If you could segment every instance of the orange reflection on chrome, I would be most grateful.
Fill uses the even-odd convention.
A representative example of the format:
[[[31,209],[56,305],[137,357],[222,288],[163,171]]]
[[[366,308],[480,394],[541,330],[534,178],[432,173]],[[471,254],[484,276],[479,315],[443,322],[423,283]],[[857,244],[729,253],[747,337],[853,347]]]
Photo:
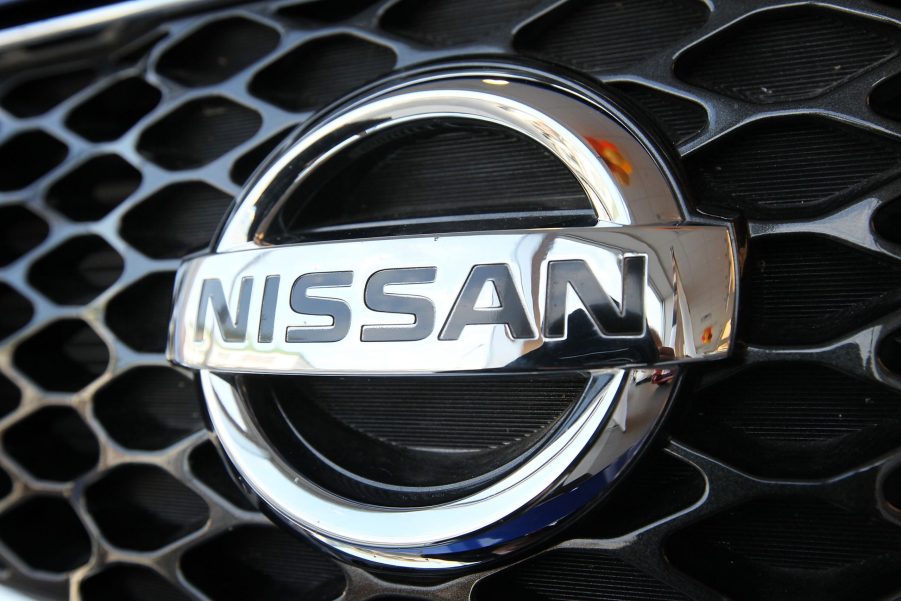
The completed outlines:
[[[675,377],[675,371],[667,369],[656,369],[651,377],[651,381],[653,384],[661,386],[671,384]]]
[[[585,138],[591,146],[599,155],[620,183],[627,185],[630,183],[630,177],[633,171],[633,167],[614,143],[606,140],[600,140],[590,137]]]

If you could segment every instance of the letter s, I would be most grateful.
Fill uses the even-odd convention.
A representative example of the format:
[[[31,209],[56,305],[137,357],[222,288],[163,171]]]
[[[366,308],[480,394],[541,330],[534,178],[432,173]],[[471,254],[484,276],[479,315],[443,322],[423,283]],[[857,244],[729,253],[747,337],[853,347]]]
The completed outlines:
[[[409,325],[363,325],[361,332],[361,340],[365,342],[376,341],[412,341],[421,340],[429,336],[434,328],[436,308],[429,298],[412,295],[389,294],[384,291],[385,285],[396,284],[430,283],[435,281],[437,269],[433,267],[412,268],[385,269],[375,272],[369,279],[366,285],[364,296],[366,306],[373,310],[388,313],[408,314],[414,316],[414,323]]]
[[[334,323],[329,326],[295,326],[287,328],[286,341],[290,343],[299,342],[336,342],[342,340],[347,334],[350,328],[351,314],[350,308],[343,300],[324,297],[309,297],[310,288],[347,287],[351,285],[353,280],[353,271],[342,272],[325,272],[304,274],[295,280],[290,293],[290,308],[297,313],[312,315],[322,315],[332,317]]]

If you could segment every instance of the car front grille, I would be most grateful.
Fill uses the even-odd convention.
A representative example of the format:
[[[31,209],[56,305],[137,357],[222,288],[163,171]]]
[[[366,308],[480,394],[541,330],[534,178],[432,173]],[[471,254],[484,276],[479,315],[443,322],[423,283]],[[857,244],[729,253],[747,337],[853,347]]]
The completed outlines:
[[[36,596],[80,599],[366,599],[378,597],[457,599],[863,599],[901,596],[901,162],[901,11],[896,2],[838,0],[800,6],[776,1],[590,0],[322,0],[222,6],[162,22],[149,18],[6,51],[0,58],[0,429],[0,582]],[[576,70],[633,101],[682,154],[695,210],[735,219],[748,233],[735,357],[691,371],[658,441],[606,501],[532,557],[446,582],[399,582],[340,564],[270,524],[238,491],[206,431],[191,374],[169,367],[163,355],[175,269],[182,255],[205,247],[246,179],[286,134],[332,100],[385,74],[432,60],[511,56]],[[424,155],[445,192],[450,162],[475,150],[498,162],[493,140],[450,134],[451,153],[425,139],[423,152],[367,174],[380,203],[391,202],[390,183]],[[534,170],[527,154],[501,157],[513,180],[520,168],[553,179],[555,171]],[[566,206],[568,188],[547,182],[524,190],[552,190]],[[382,205],[370,208],[379,219],[396,214]],[[420,181],[421,201],[429,203],[430,181]],[[488,192],[503,183],[492,173]]]

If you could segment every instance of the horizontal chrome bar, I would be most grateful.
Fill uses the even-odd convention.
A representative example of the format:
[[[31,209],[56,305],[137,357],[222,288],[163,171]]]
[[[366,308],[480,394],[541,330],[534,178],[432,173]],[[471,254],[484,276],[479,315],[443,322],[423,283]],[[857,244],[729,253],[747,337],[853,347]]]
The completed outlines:
[[[402,237],[267,247],[209,255],[186,262],[181,268],[170,339],[170,359],[189,368],[256,373],[428,373],[498,369],[519,371],[640,366],[723,357],[729,350],[733,333],[736,268],[729,229],[721,226],[628,226],[553,229]]]

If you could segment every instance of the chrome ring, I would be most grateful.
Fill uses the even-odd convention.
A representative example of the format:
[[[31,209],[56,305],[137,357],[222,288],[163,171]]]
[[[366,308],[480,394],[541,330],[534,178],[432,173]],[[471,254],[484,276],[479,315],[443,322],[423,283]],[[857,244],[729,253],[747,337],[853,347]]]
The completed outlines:
[[[236,387],[208,369],[201,369],[201,381],[212,425],[226,454],[250,488],[278,518],[341,553],[385,566],[443,569],[466,566],[515,550],[527,535],[535,535],[584,509],[605,491],[652,434],[678,380],[677,369],[608,369],[593,371],[586,392],[567,422],[522,465],[485,489],[445,504],[425,507],[382,507],[345,499],[306,479],[263,442],[265,438]],[[568,82],[507,68],[475,69],[434,70],[375,88],[346,102],[304,128],[283,145],[272,161],[259,170],[227,221],[215,247],[216,255],[260,248],[270,220],[289,193],[319,167],[358,140],[402,123],[448,117],[488,122],[510,128],[540,143],[567,167],[580,182],[595,211],[599,228],[644,225],[678,226],[684,219],[675,182],[651,149],[612,104]],[[630,186],[621,186],[592,141],[611,141],[629,157],[632,169]]]

